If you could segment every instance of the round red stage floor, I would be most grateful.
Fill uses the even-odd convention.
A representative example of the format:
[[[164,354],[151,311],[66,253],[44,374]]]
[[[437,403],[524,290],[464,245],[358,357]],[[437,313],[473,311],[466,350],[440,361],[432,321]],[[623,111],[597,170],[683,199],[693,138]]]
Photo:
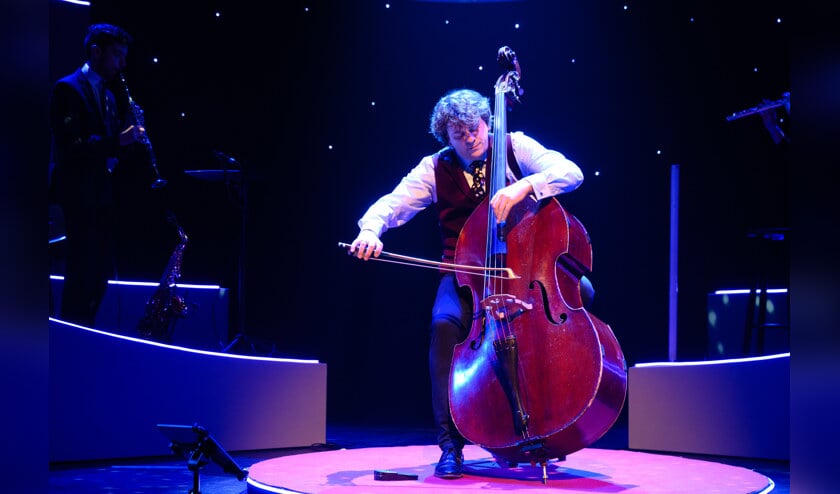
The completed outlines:
[[[703,493],[752,494],[771,491],[774,483],[765,476],[746,468],[677,456],[621,450],[585,449],[569,455],[565,461],[548,462],[544,480],[542,467],[523,464],[515,468],[500,468],[487,451],[477,446],[469,445],[464,450],[465,460],[464,477],[454,480],[445,480],[434,477],[433,472],[440,455],[439,447],[431,445],[341,450],[286,456],[255,463],[250,467],[247,481],[249,493],[368,494],[403,492],[416,492],[420,494],[503,491],[507,494],[536,490],[542,493]],[[417,476],[409,480],[376,480],[374,470]]]

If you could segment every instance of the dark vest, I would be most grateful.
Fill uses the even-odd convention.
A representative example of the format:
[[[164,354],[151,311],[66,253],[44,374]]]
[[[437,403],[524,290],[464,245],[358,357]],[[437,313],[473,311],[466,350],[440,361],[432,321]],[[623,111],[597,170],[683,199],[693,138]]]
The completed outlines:
[[[483,200],[489,200],[489,198],[477,199],[472,195],[459,158],[451,147],[447,147],[435,154],[435,184],[437,196],[436,208],[438,215],[443,254],[442,262],[453,262],[454,258],[456,245],[459,234],[470,215]],[[510,135],[507,135],[507,155],[508,165],[517,178],[521,178],[521,172],[514,156],[510,140]],[[486,171],[486,183],[491,183],[492,163],[488,160]],[[487,151],[488,158],[492,158],[492,146]]]

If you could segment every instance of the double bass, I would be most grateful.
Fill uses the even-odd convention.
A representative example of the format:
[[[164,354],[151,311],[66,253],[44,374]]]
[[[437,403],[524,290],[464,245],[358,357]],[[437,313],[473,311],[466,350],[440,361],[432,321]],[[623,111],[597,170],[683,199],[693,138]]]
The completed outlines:
[[[587,447],[605,434],[616,420],[624,404],[627,388],[627,371],[623,353],[610,327],[585,309],[581,293],[581,277],[592,270],[592,249],[586,228],[553,197],[540,200],[531,195],[514,207],[504,222],[498,222],[488,201],[506,184],[507,167],[506,122],[508,104],[519,100],[521,71],[514,52],[505,45],[497,54],[504,71],[495,84],[493,144],[488,176],[488,195],[463,226],[456,245],[454,265],[474,268],[456,270],[458,285],[470,287],[475,311],[468,337],[456,347],[450,372],[449,394],[451,415],[456,426],[466,439],[490,452],[501,466],[515,466],[522,462],[541,465],[545,482],[546,463]],[[512,272],[513,276],[496,276],[500,270]]]

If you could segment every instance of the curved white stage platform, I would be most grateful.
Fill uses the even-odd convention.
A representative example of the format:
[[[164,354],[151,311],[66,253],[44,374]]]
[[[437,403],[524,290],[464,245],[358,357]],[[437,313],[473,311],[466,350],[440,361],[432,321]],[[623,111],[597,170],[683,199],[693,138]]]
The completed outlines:
[[[317,361],[245,356],[210,352],[161,344],[86,328],[50,318],[50,390],[49,395],[50,461],[55,462],[170,455],[169,440],[157,429],[157,424],[202,425],[227,452],[309,446],[326,441],[326,365]]]
[[[633,449],[781,460],[790,460],[790,353],[756,357],[694,362],[670,362],[638,364],[630,368],[628,380],[629,446]]]

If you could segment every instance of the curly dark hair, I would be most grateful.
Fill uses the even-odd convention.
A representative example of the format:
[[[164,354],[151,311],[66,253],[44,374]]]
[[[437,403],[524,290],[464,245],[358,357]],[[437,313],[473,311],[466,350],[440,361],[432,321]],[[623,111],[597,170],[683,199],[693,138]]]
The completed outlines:
[[[471,129],[475,129],[478,125],[479,120],[484,120],[488,126],[492,128],[492,115],[488,98],[473,90],[467,89],[457,89],[449,92],[438,101],[432,112],[430,120],[430,131],[440,143],[446,146],[449,142],[447,129],[450,124],[464,125]]]

